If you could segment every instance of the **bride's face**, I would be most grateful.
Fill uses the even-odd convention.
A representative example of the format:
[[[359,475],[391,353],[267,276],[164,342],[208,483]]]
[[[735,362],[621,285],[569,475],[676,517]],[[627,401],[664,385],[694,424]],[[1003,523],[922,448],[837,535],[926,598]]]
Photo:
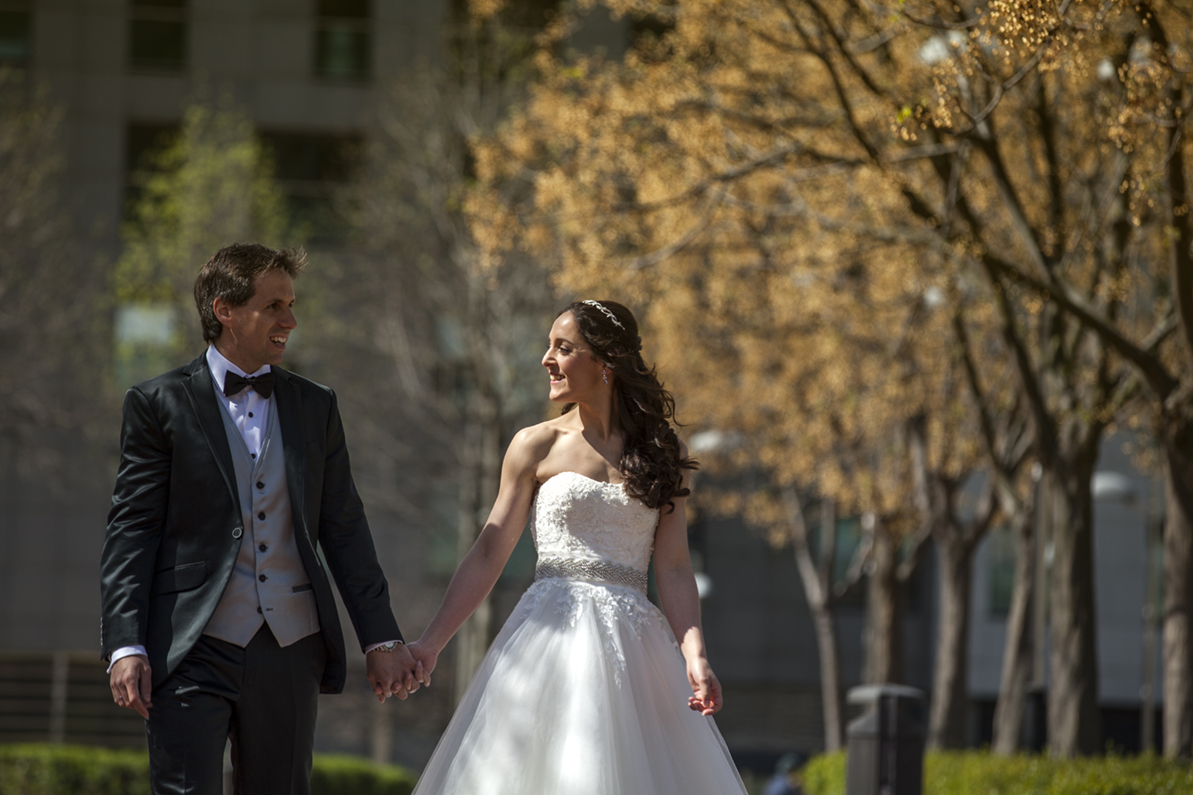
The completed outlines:
[[[602,375],[602,365],[584,341],[571,312],[566,312],[557,317],[550,330],[548,349],[541,362],[549,372],[550,386],[549,398],[553,401],[572,403],[582,401],[595,390],[603,386]]]

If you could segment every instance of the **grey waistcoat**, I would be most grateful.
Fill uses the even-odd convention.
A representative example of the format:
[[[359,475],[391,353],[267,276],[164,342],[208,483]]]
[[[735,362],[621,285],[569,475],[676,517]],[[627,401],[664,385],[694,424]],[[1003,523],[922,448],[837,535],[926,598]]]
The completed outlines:
[[[276,401],[271,400],[266,432],[259,457],[253,459],[239,431],[222,405],[221,414],[231,450],[245,531],[231,578],[215,611],[203,633],[245,647],[263,623],[267,623],[280,645],[284,647],[320,630],[314,593],[296,546],[283,447],[277,416]]]

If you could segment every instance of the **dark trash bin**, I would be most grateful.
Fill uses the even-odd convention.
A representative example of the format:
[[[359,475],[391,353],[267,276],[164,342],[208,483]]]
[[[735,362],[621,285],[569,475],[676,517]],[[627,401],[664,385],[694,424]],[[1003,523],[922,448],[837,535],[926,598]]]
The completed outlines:
[[[924,700],[922,691],[907,686],[883,684],[851,688],[848,694],[849,704],[866,704],[866,711],[847,726],[847,765],[845,795],[921,795],[925,738]]]

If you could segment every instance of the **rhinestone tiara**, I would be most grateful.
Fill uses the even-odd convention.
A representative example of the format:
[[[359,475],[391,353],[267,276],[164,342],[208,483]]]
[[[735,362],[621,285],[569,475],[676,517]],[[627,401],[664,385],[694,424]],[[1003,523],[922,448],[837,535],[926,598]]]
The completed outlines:
[[[581,303],[595,307],[605,315],[614,325],[623,330],[625,329],[624,325],[619,321],[612,311],[607,308],[597,301],[590,299],[585,299]]]

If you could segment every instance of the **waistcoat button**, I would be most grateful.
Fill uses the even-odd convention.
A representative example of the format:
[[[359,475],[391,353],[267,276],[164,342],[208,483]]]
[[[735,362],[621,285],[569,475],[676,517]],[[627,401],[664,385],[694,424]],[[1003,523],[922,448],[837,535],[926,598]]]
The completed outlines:
[[[266,516],[267,515],[263,512],[259,512],[257,516],[258,520],[265,520]]]
[[[268,579],[266,575],[265,574],[261,574],[258,579],[260,580],[258,581],[264,582]]]

